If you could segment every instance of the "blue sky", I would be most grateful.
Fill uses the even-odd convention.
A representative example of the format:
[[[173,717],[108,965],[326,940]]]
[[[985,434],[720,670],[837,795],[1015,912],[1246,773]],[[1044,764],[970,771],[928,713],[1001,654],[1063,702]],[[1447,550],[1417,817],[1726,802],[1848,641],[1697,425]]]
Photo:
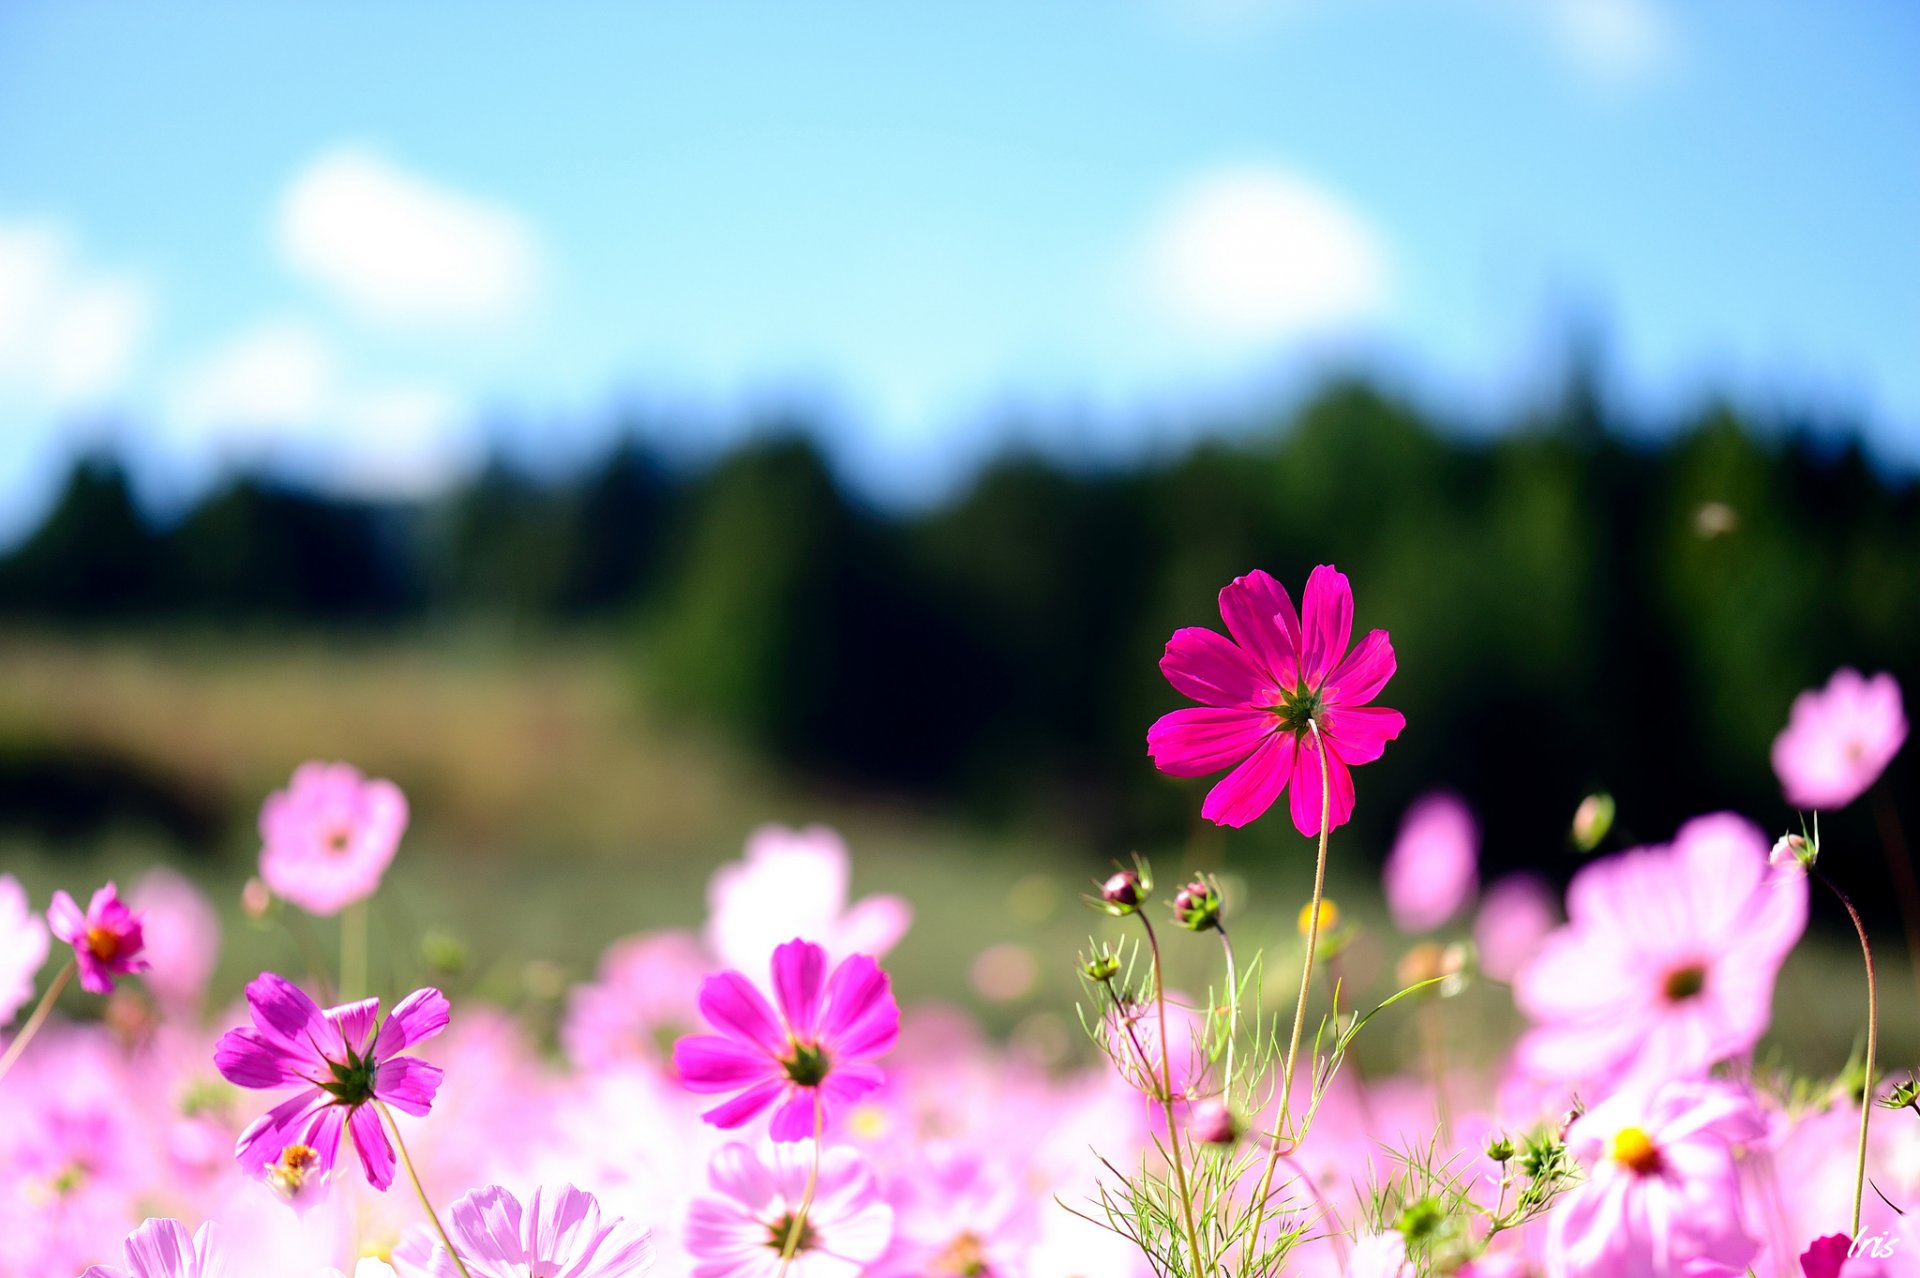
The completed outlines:
[[[1122,456],[1182,439],[1222,413],[1353,361],[1382,369],[1459,419],[1488,419],[1542,391],[1576,321],[1597,319],[1626,400],[1649,415],[1684,408],[1715,388],[1864,421],[1883,459],[1920,461],[1920,11],[1908,5],[1667,4],[1655,0],[1127,0],[1108,4],[539,6],[491,4],[10,5],[0,9],[0,536],[30,523],[72,453],[107,436],[129,451],[155,500],[178,499],[231,465],[262,464],[340,488],[404,493],[444,483],[497,443],[551,466],[588,452],[617,404],[673,422],[669,446],[693,454],[720,446],[749,410],[798,401],[830,408],[835,453],[872,492],[906,501],[939,494],[1009,435],[1074,452]]]

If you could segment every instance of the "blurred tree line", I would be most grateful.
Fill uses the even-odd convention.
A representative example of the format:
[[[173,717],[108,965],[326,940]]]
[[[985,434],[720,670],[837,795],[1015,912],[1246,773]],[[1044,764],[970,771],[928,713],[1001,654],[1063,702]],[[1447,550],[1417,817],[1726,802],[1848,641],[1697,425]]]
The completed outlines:
[[[1335,562],[1354,581],[1358,629],[1390,629],[1401,667],[1382,700],[1408,715],[1405,735],[1361,775],[1357,831],[1382,847],[1404,803],[1428,785],[1458,788],[1482,811],[1495,864],[1552,858],[1581,794],[1604,787],[1619,798],[1625,837],[1662,838],[1685,816],[1725,805],[1785,827],[1766,751],[1795,694],[1843,664],[1894,671],[1910,694],[1920,687],[1920,488],[1871,469],[1857,447],[1796,421],[1754,420],[1722,405],[1664,432],[1615,430],[1590,381],[1575,376],[1559,402],[1496,434],[1468,436],[1364,380],[1335,382],[1304,404],[1151,463],[1095,469],[1019,453],[1001,456],[952,501],[922,512],[881,512],[850,495],[800,422],[765,431],[707,468],[678,470],[630,436],[576,475],[542,480],[498,461],[445,498],[412,506],[336,500],[253,477],[236,479],[164,527],[144,516],[112,459],[81,462],[45,522],[0,561],[0,610],[65,626],[219,625],[424,627],[471,617],[511,617],[520,635],[595,625],[631,644],[636,685],[650,705],[712,723],[815,779],[939,799],[986,823],[1040,817],[1071,839],[1106,851],[1180,835],[1194,824],[1202,784],[1160,779],[1144,758],[1144,729],[1181,701],[1154,668],[1166,637],[1179,625],[1219,625],[1213,595],[1233,575],[1265,566],[1296,593],[1314,563]],[[1908,747],[1889,780],[1910,789],[1920,747]],[[1261,838],[1288,839],[1281,816]]]

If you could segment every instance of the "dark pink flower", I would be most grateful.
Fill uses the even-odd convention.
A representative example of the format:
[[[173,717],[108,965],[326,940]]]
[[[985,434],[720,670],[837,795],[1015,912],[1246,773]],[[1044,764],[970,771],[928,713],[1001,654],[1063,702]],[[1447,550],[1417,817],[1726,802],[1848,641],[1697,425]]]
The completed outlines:
[[[55,891],[48,912],[48,921],[55,936],[73,947],[82,989],[102,996],[114,991],[113,975],[145,971],[149,965],[142,955],[144,941],[141,915],[119,900],[114,883],[109,882],[94,893],[84,914],[66,891]]]
[[[1237,578],[1221,591],[1218,604],[1230,638],[1201,627],[1177,630],[1167,645],[1160,668],[1176,690],[1202,704],[1163,715],[1148,731],[1149,752],[1157,768],[1173,776],[1195,777],[1233,768],[1207,795],[1201,814],[1218,825],[1240,827],[1262,815],[1292,782],[1291,815],[1298,831],[1310,836],[1320,832],[1322,789],[1319,752],[1309,737],[1309,724],[1316,725],[1326,748],[1331,789],[1329,828],[1348,822],[1355,804],[1350,768],[1376,760],[1405,725],[1398,711],[1370,705],[1397,668],[1387,631],[1373,630],[1349,653],[1354,606],[1347,578],[1328,564],[1312,571],[1303,596],[1304,625],[1284,587],[1263,571]]]
[[[870,957],[854,954],[826,975],[827,951],[797,938],[776,948],[771,963],[777,1011],[744,974],[730,970],[707,978],[698,994],[701,1013],[721,1033],[688,1037],[675,1045],[674,1064],[688,1090],[700,1093],[740,1093],[702,1116],[720,1128],[738,1128],[778,1102],[769,1133],[777,1142],[813,1138],[817,1123],[825,1125],[832,1105],[849,1103],[883,1084],[885,1075],[872,1061],[892,1048],[899,1034],[899,1013],[887,976]]]
[[[382,1192],[392,1183],[396,1157],[373,1102],[378,1101],[418,1117],[428,1114],[444,1073],[438,1066],[397,1053],[442,1031],[449,1022],[449,1004],[439,989],[418,989],[403,999],[381,1025],[377,998],[323,1010],[295,985],[273,973],[262,973],[246,990],[254,1026],[228,1031],[217,1044],[214,1064],[225,1078],[238,1086],[261,1089],[299,1087],[299,1092],[258,1119],[243,1132],[234,1151],[244,1171],[264,1179],[297,1205],[304,1205],[304,1191],[328,1184],[343,1128],[349,1130],[368,1182]]]

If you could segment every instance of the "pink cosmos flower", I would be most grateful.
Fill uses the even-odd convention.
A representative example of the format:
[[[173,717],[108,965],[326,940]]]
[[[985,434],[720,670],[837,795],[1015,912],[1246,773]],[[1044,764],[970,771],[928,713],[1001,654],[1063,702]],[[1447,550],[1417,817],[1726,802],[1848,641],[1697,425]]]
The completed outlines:
[[[1875,782],[1905,741],[1908,727],[1897,682],[1886,672],[1866,680],[1856,671],[1845,667],[1834,674],[1824,689],[1803,691],[1793,702],[1788,725],[1773,741],[1772,762],[1788,803],[1797,807],[1830,810],[1847,806]]]
[[[1553,933],[1515,981],[1516,1003],[1536,1025],[1518,1045],[1521,1064],[1542,1077],[1616,1085],[1703,1074],[1713,1064],[1749,1051],[1769,1024],[1773,988],[1778,969],[1805,929],[1808,906],[1806,875],[1795,866],[1770,867],[1767,839],[1756,827],[1728,813],[1694,819],[1679,830],[1671,846],[1636,849],[1597,861],[1579,872],[1568,889],[1568,924]]]
[[[773,985],[779,1013],[742,973],[730,971],[708,977],[699,991],[699,1010],[721,1034],[689,1037],[675,1044],[674,1061],[685,1087],[697,1093],[741,1093],[702,1115],[721,1129],[739,1127],[778,1102],[769,1133],[775,1141],[797,1141],[811,1136],[828,1121],[832,1106],[847,1104],[881,1085],[885,1076],[871,1061],[892,1048],[899,1034],[899,1012],[887,976],[870,957],[858,954],[843,961],[826,977],[827,954],[819,945],[796,939],[777,947],[772,958]]]
[[[753,1148],[735,1142],[717,1152],[707,1173],[714,1193],[697,1197],[690,1203],[685,1230],[685,1248],[694,1261],[690,1278],[775,1278],[784,1271],[788,1278],[858,1278],[888,1249],[894,1214],[880,1196],[870,1167],[849,1147],[828,1148],[820,1157],[820,1177],[790,1266],[782,1263],[782,1247],[803,1199],[813,1156],[811,1141]]]
[[[1497,880],[1484,894],[1474,923],[1474,938],[1481,970],[1497,981],[1511,981],[1560,922],[1557,893],[1538,875],[1519,873]]]
[[[1202,704],[1163,715],[1147,732],[1148,751],[1159,770],[1184,778],[1233,768],[1207,795],[1201,814],[1219,825],[1241,827],[1263,814],[1292,782],[1291,813],[1296,828],[1308,837],[1320,832],[1322,789],[1319,751],[1309,736],[1309,723],[1316,725],[1326,748],[1331,789],[1330,828],[1348,822],[1355,802],[1350,767],[1374,761],[1406,723],[1399,712],[1369,704],[1396,670],[1395,657],[1386,631],[1374,629],[1349,653],[1354,606],[1347,578],[1328,564],[1311,573],[1303,597],[1304,625],[1284,587],[1260,570],[1234,580],[1219,593],[1220,612],[1231,639],[1198,626],[1177,630],[1167,644],[1160,669],[1176,690]]]
[[[1472,899],[1478,887],[1477,866],[1480,832],[1472,812],[1457,795],[1437,791],[1416,801],[1405,814],[1398,837],[1383,868],[1383,884],[1389,909],[1397,927],[1409,935],[1430,932],[1444,925]]]
[[[224,1278],[229,1269],[219,1247],[219,1234],[216,1225],[210,1220],[191,1236],[178,1220],[149,1218],[125,1238],[123,1246],[127,1267],[95,1265],[87,1269],[80,1278]]]
[[[147,970],[148,964],[142,954],[144,943],[141,915],[129,909],[118,897],[115,885],[110,881],[94,893],[84,915],[66,891],[55,891],[47,917],[55,936],[73,947],[82,988],[94,994],[107,995],[115,988],[113,976]]]
[[[382,1102],[415,1116],[428,1114],[444,1073],[438,1066],[397,1053],[442,1031],[449,1022],[449,1004],[439,989],[418,989],[403,999],[380,1025],[378,998],[322,1010],[303,991],[276,974],[264,973],[246,987],[254,1026],[228,1031],[216,1045],[215,1066],[228,1081],[246,1088],[301,1087],[298,1093],[252,1123],[241,1135],[234,1152],[243,1170],[266,1181],[296,1205],[307,1205],[307,1191],[316,1187],[323,1193],[333,1170],[343,1126],[348,1129],[367,1180],[377,1190],[386,1191],[393,1179],[395,1155],[374,1102]]]
[[[1619,1093],[1578,1120],[1567,1134],[1568,1151],[1586,1167],[1588,1180],[1559,1203],[1550,1217],[1547,1258],[1551,1278],[1619,1278],[1624,1275],[1686,1275],[1691,1278],[1743,1275],[1761,1248],[1744,1226],[1735,1146],[1760,1138],[1765,1123],[1750,1098],[1725,1084],[1673,1081],[1648,1094],[1633,1089]]]
[[[50,944],[46,927],[32,910],[25,890],[12,875],[0,875],[0,1026],[5,1026],[33,996],[34,978],[46,959]]]
[[[673,1039],[699,1024],[695,990],[712,963],[691,932],[674,931],[623,938],[609,947],[600,960],[595,980],[572,988],[558,1036],[567,1057],[578,1069],[597,1070],[624,1064],[663,1065]]]
[[[144,983],[160,1003],[172,1010],[191,1011],[199,1006],[217,961],[220,942],[219,919],[203,893],[185,877],[165,867],[157,867],[145,874],[130,896],[144,924],[145,956],[154,964]]]
[[[471,1191],[452,1204],[445,1223],[471,1278],[525,1278],[528,1274],[573,1278],[640,1278],[653,1270],[654,1251],[651,1233],[621,1217],[604,1218],[596,1197],[569,1184],[554,1192],[536,1188],[525,1207],[508,1191],[496,1185]],[[460,1270],[432,1230],[422,1225],[410,1231],[392,1256],[405,1278],[460,1278]]]
[[[906,932],[911,922],[911,909],[899,896],[873,895],[848,906],[850,858],[845,842],[834,830],[817,825],[794,830],[777,824],[757,828],[746,840],[743,860],[719,867],[708,887],[709,916],[705,931],[707,945],[724,966],[751,973],[765,971],[775,946],[788,936],[801,935],[814,939],[835,960],[857,953],[883,958]]]
[[[408,821],[408,807],[400,790],[389,781],[364,778],[358,770],[344,763],[309,762],[297,768],[287,789],[270,795],[261,809],[259,827],[263,845],[260,865],[263,881],[275,893],[315,915],[327,916],[372,895],[394,856]]]

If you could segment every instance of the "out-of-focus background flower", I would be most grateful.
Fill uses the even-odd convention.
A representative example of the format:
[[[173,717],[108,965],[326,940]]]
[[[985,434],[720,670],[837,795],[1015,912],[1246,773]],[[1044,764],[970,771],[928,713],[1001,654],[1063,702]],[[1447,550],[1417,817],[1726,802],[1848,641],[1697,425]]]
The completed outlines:
[[[1608,846],[1665,839],[1689,815],[1729,807],[1777,830],[1799,825],[1768,762],[1794,696],[1846,664],[1920,689],[1920,207],[1919,16],[1892,5],[1767,12],[1642,0],[1324,4],[1306,0],[1142,0],[1096,7],[343,5],[9,6],[0,23],[0,864],[45,891],[166,860],[236,915],[260,800],[306,758],[346,759],[406,790],[414,820],[374,919],[392,955],[505,998],[551,1002],[618,935],[699,920],[706,878],[764,820],[833,822],[853,847],[856,889],[905,895],[919,918],[893,963],[904,986],[976,1003],[1001,1027],[1061,1038],[1077,880],[1131,849],[1226,869],[1275,935],[1290,935],[1312,849],[1278,819],[1231,836],[1195,824],[1201,785],[1163,778],[1145,760],[1145,727],[1176,703],[1154,665],[1175,626],[1211,623],[1214,591],[1255,566],[1294,585],[1328,561],[1353,579],[1360,627],[1392,630],[1407,730],[1361,778],[1357,817],[1337,838],[1335,890],[1360,918],[1407,805],[1436,786],[1461,796],[1481,836],[1480,882],[1526,867],[1563,881],[1580,863],[1568,826],[1589,792],[1618,802]],[[1866,897],[1897,960],[1877,844],[1915,810],[1911,748],[1865,800],[1822,819],[1828,858]],[[1859,1009],[1815,997],[1819,950],[1788,967],[1780,1022],[1850,1039]],[[229,994],[272,943],[239,930],[220,961]],[[1894,961],[1895,1047],[1914,1045],[1913,991]]]

